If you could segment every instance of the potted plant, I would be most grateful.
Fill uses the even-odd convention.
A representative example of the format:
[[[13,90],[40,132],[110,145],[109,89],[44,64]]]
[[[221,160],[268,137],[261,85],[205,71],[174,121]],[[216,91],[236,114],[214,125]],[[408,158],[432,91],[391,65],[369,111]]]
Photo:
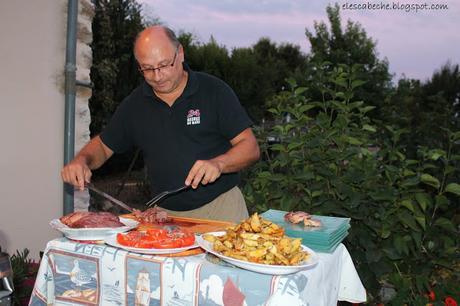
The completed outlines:
[[[17,250],[15,254],[11,256],[11,262],[13,273],[13,282],[14,286],[13,297],[13,305],[28,305],[29,300],[32,292],[35,281],[39,266],[39,264],[33,260],[29,259],[29,250],[26,248],[21,252]]]

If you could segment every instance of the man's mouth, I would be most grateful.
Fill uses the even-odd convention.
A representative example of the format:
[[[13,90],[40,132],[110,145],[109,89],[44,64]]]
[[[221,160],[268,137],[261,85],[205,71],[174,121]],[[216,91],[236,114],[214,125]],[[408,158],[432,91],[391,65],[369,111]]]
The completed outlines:
[[[154,83],[156,87],[164,87],[166,84],[166,82],[157,83],[159,82],[155,83]]]

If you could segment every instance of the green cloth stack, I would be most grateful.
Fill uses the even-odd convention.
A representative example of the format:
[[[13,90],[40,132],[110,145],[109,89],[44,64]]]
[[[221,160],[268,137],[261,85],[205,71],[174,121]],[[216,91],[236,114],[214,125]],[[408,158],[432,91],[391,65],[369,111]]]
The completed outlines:
[[[332,253],[336,248],[345,238],[348,234],[348,231],[350,227],[350,218],[333,217],[327,216],[312,215],[312,219],[320,220],[323,226],[319,227],[308,227],[304,226],[303,222],[297,224],[293,224],[285,220],[284,217],[287,212],[283,211],[271,209],[261,214],[261,217],[283,227],[285,230],[285,234],[290,237],[302,238],[302,244],[310,248],[315,251],[327,253]]]

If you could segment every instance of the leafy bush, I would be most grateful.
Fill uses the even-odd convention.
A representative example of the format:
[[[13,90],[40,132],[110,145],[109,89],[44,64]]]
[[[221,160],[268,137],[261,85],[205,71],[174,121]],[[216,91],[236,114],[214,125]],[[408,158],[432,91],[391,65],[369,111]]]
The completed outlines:
[[[29,301],[33,288],[38,270],[39,264],[29,258],[29,250],[26,248],[21,252],[17,250],[15,254],[11,256],[11,262],[13,273],[13,283],[14,287],[13,296],[13,305],[27,305]]]
[[[427,301],[425,294],[435,285],[445,288],[443,292],[458,297],[459,269],[459,232],[458,198],[460,186],[450,180],[458,171],[458,161],[460,157],[457,153],[460,134],[446,131],[449,141],[446,149],[419,148],[418,159],[406,159],[404,146],[399,140],[405,131],[373,122],[366,114],[375,107],[368,106],[362,101],[353,101],[354,90],[365,82],[355,78],[359,67],[341,65],[333,69],[322,67],[316,69],[316,84],[322,95],[322,101],[309,101],[303,94],[308,89],[297,86],[293,80],[289,81],[290,89],[277,95],[271,103],[270,111],[278,118],[285,118],[269,129],[256,129],[264,153],[261,161],[251,169],[244,190],[248,202],[253,210],[264,211],[270,208],[285,210],[303,210],[318,214],[351,217],[352,228],[345,242],[353,257],[359,273],[368,291],[371,301],[390,300],[397,305]],[[267,136],[274,136],[279,142],[267,144]]]

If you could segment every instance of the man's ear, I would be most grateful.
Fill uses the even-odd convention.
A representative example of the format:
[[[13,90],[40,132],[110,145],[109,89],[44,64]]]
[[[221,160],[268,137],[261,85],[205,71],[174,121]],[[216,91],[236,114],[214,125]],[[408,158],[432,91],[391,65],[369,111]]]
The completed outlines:
[[[185,58],[184,49],[182,45],[181,43],[179,46],[179,51],[178,51],[180,59],[181,57],[181,62],[184,62]]]

